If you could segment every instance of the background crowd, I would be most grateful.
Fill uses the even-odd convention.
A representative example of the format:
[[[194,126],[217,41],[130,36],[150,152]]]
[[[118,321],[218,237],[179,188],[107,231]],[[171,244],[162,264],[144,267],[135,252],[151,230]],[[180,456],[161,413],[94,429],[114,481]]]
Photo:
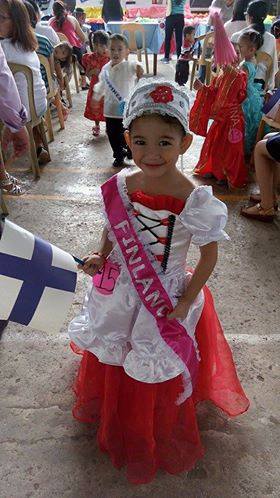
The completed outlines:
[[[180,85],[187,85],[193,61],[199,59],[200,51],[204,52],[204,63],[199,64],[199,70],[193,86],[197,94],[190,117],[191,131],[206,138],[194,173],[232,189],[247,187],[255,167],[261,194],[254,197],[254,205],[244,208],[241,214],[268,222],[276,216],[277,165],[279,158],[279,135],[265,138],[266,148],[262,145],[255,146],[258,139],[262,138],[259,132],[263,114],[263,106],[277,88],[278,68],[277,40],[279,35],[279,19],[273,24],[271,32],[266,29],[265,21],[268,13],[268,3],[264,0],[213,0],[211,8],[219,8],[218,24],[214,22],[215,16],[210,15],[203,35],[197,35],[197,26],[185,23],[184,12],[187,0],[170,0],[167,4],[165,24],[165,52],[162,62],[170,63],[172,59],[170,55],[172,35],[175,34],[177,59],[175,79]],[[106,130],[113,154],[115,167],[123,167],[127,158],[131,159],[130,151],[124,140],[122,117],[125,101],[131,89],[143,75],[142,64],[129,61],[129,43],[124,35],[112,35],[100,30],[93,32],[86,23],[86,16],[82,8],[75,9],[75,3],[56,1],[52,2],[52,15],[44,14],[45,21],[41,21],[41,12],[37,0],[0,0],[0,46],[2,62],[1,80],[5,82],[9,72],[8,65],[21,64],[32,70],[32,90],[36,115],[39,119],[44,117],[48,111],[59,113],[63,122],[67,119],[70,107],[64,92],[73,74],[73,68],[78,67],[81,89],[89,91],[84,116],[93,121],[92,135],[97,138],[100,133],[100,122],[106,121]],[[21,71],[13,71],[16,87],[6,95],[4,85],[0,96],[4,103],[1,118],[4,125],[2,147],[3,153],[11,140],[15,143],[17,134],[13,134],[18,128],[31,120],[30,97],[26,76]],[[0,163],[0,186],[3,191],[12,195],[20,195],[23,191],[19,181],[8,172],[9,166],[21,152],[15,145],[13,154]],[[44,164],[51,159],[41,123],[33,127],[29,138],[39,164]],[[120,1],[104,1],[102,13],[105,22],[114,20],[121,21],[124,16]],[[227,64],[225,56],[219,59],[219,54],[225,52],[222,45],[223,35],[230,39],[236,54],[235,64]],[[259,153],[266,149],[271,166],[264,169],[267,173],[265,199],[263,199],[263,174],[259,173]],[[20,98],[21,108],[10,109],[14,116],[19,113],[14,124],[7,120],[5,110]],[[211,62],[211,80],[206,82],[207,60]],[[42,61],[42,57],[46,58],[49,70]],[[213,29],[220,34],[212,38]],[[17,99],[11,97],[11,93],[17,93]],[[264,130],[272,132],[266,123]],[[51,100],[50,95],[58,96]]]

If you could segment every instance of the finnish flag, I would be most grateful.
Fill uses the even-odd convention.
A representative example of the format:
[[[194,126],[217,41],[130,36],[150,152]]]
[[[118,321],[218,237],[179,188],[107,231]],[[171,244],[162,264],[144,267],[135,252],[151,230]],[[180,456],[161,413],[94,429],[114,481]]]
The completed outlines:
[[[73,256],[36,236],[6,219],[1,225],[2,233],[0,241],[0,320],[7,320],[48,332],[58,332],[63,324],[73,299],[76,287],[77,275],[76,265]]]

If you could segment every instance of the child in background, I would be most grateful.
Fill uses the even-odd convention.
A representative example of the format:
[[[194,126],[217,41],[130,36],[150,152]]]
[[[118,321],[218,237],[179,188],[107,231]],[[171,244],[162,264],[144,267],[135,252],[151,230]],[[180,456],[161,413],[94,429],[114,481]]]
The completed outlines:
[[[245,157],[249,159],[256,143],[256,138],[259,125],[262,118],[262,108],[264,102],[262,88],[261,84],[254,81],[256,77],[256,52],[259,50],[263,43],[263,38],[261,34],[253,30],[248,30],[239,37],[238,43],[240,48],[242,62],[240,68],[247,73],[247,97],[242,105],[245,121]]]
[[[195,187],[176,167],[179,155],[187,151],[192,141],[188,125],[189,102],[185,91],[173,82],[154,79],[145,79],[139,83],[131,94],[124,113],[125,133],[137,170],[132,173],[122,172],[114,176],[101,187],[106,221],[98,250],[84,259],[84,272],[95,277],[81,314],[70,323],[69,332],[73,351],[83,355],[75,384],[76,402],[72,414],[80,421],[98,425],[98,442],[100,449],[108,454],[116,468],[127,466],[127,476],[130,483],[141,484],[152,481],[159,468],[172,475],[191,470],[204,453],[198,429],[195,404],[203,400],[210,400],[230,416],[235,416],[247,410],[249,404],[238,379],[231,353],[215,311],[211,294],[205,284],[216,265],[218,241],[228,239],[224,229],[227,219],[227,207],[212,195],[212,187],[204,186]],[[186,271],[186,260],[191,240],[200,250],[200,259],[193,273]]]
[[[77,7],[74,12],[74,16],[75,16],[84,34],[85,34],[86,40],[83,46],[81,48],[84,55],[87,51],[87,46],[89,43],[89,37],[91,33],[91,29],[89,25],[87,24],[86,23],[86,14],[83,8],[79,7]]]
[[[209,86],[205,86],[197,79],[193,85],[198,92],[193,106],[190,113],[190,128],[194,133],[206,137],[201,152],[199,160],[194,171],[197,175],[207,178],[214,177],[219,185],[226,185],[230,188],[241,188],[247,185],[248,173],[245,162],[244,149],[245,124],[242,103],[246,97],[246,90],[247,80],[246,73],[237,67],[240,62],[238,55],[227,37],[219,16],[215,14],[213,18],[214,28],[214,47],[216,64],[222,67],[222,73],[213,79]],[[214,121],[208,131],[208,123],[210,119]]]
[[[189,61],[193,60],[193,56],[194,46],[196,41],[195,36],[195,26],[185,26],[183,32],[183,46],[181,54],[177,62],[176,67],[175,81],[181,86],[185,85],[187,83],[189,75]]]
[[[70,82],[72,75],[72,48],[68,41],[64,41],[56,45],[53,52],[54,58],[55,70],[60,87],[61,91],[65,90],[64,89],[64,75],[66,74]]]
[[[91,53],[83,54],[82,62],[86,71],[86,75],[90,80],[90,87],[88,92],[86,106],[84,116],[89,119],[95,122],[92,131],[94,137],[98,137],[100,133],[100,121],[106,121],[103,114],[104,100],[103,98],[93,110],[92,103],[92,99],[94,87],[98,81],[99,74],[103,66],[108,63],[110,59],[108,50],[109,36],[104,30],[99,30],[91,33],[89,38]]]
[[[99,76],[99,82],[94,86],[93,97],[93,111],[94,113],[99,105],[100,100],[104,97],[104,113],[106,124],[106,130],[113,153],[114,160],[113,167],[123,167],[125,157],[131,158],[130,152],[127,147],[124,136],[123,115],[125,101],[132,90],[136,82],[143,74],[143,68],[139,62],[131,62],[125,59],[129,56],[129,50],[127,38],[120,34],[112,34],[109,40],[109,47],[110,61],[102,69]]]

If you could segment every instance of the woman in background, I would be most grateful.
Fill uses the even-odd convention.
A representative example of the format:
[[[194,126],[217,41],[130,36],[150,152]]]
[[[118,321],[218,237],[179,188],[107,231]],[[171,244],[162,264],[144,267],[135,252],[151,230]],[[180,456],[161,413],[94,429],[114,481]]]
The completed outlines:
[[[275,37],[270,33],[265,30],[264,20],[266,19],[268,12],[268,6],[265,0],[254,0],[248,4],[246,15],[247,29],[254,30],[261,34],[263,38],[263,43],[258,52],[266,54],[272,59],[272,65],[269,69],[266,63],[257,61],[257,68],[255,82],[261,83],[262,87],[268,90],[273,90],[275,86],[275,76],[278,71],[278,62]],[[244,30],[235,33],[230,40],[234,43],[239,43],[237,42]]]
[[[246,19],[245,18],[245,14],[249,1],[250,0],[235,0],[234,4],[233,9],[232,19],[231,19],[224,24],[224,28],[230,40],[232,36],[232,35],[237,32],[242,30],[247,27]]]
[[[57,33],[61,33],[65,35],[73,49],[73,53],[77,58],[79,65],[80,72],[82,83],[81,85],[83,90],[87,90],[89,87],[86,83],[85,71],[82,64],[82,60],[83,52],[82,47],[86,41],[86,37],[81,28],[79,23],[75,17],[71,15],[69,15],[64,4],[56,0],[53,5],[53,12],[54,16],[50,19],[49,24]]]
[[[183,34],[184,22],[184,12],[186,0],[168,0],[167,5],[165,25],[165,55],[161,62],[168,64],[171,59],[170,56],[170,48],[172,36],[175,30],[176,43],[177,58],[179,58],[181,54],[182,38]]]
[[[120,0],[103,0],[102,15],[103,20],[107,23],[110,21],[122,21],[123,19],[123,10],[121,5]]]
[[[33,78],[33,86],[35,109],[38,117],[43,116],[47,109],[46,88],[40,70],[40,62],[36,52],[38,45],[35,34],[32,28],[27,10],[21,0],[0,0],[0,13],[1,17],[0,30],[0,42],[8,63],[13,63],[22,64],[31,69]],[[30,121],[30,114],[27,82],[24,74],[19,72],[14,77],[22,103],[27,111],[28,117],[27,121]],[[39,164],[43,164],[49,160],[49,153],[43,148],[42,139],[36,126],[33,131],[34,138],[36,145]]]

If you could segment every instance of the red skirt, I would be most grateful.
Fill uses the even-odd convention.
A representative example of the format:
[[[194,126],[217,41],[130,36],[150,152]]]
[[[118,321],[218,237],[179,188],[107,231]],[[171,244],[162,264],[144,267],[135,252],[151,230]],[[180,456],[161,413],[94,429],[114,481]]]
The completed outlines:
[[[171,474],[175,474],[192,469],[198,459],[204,455],[204,449],[201,443],[196,416],[195,403],[204,400],[210,400],[230,416],[239,415],[248,409],[249,403],[238,379],[230,349],[224,337],[221,326],[215,311],[210,291],[204,287],[205,303],[196,331],[196,336],[201,357],[199,376],[193,395],[182,404],[177,406],[176,402],[183,389],[181,376],[162,383],[150,384],[139,382],[128,376],[122,367],[112,366],[100,363],[94,355],[87,351],[81,352],[72,342],[71,347],[75,352],[83,355],[74,387],[77,399],[73,409],[73,416],[80,421],[98,425],[98,443],[101,450],[109,455],[114,466],[118,468],[126,466],[128,480],[135,484],[143,484],[151,481],[159,468]]]
[[[100,100],[99,104],[93,112],[93,110],[91,105],[92,103],[92,98],[94,89],[94,85],[98,82],[98,77],[94,76],[91,79],[90,83],[90,87],[88,91],[86,105],[84,116],[88,119],[94,121],[100,121],[104,122],[105,118],[103,114],[104,106],[104,97]]]

